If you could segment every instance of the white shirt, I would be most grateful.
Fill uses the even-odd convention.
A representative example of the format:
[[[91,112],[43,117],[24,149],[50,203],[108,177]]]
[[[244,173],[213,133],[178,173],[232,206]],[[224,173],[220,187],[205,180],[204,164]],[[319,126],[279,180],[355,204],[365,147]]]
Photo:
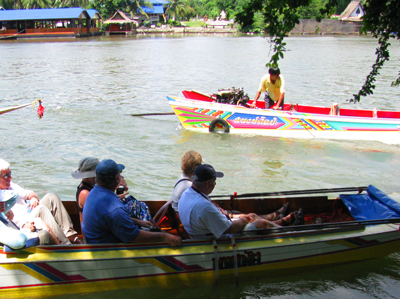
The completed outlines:
[[[177,213],[178,211],[178,204],[182,194],[184,191],[192,186],[192,181],[190,177],[184,174],[182,174],[178,180],[176,182],[171,199],[172,201],[172,206]]]
[[[29,204],[24,201],[28,198],[29,194],[33,192],[33,191],[25,189],[16,184],[12,182],[11,181],[10,186],[11,187],[6,190],[12,190],[19,195],[18,196],[16,203],[12,209],[11,209],[14,215],[13,221],[17,226],[21,227],[21,225],[25,224],[29,218],[28,207]]]

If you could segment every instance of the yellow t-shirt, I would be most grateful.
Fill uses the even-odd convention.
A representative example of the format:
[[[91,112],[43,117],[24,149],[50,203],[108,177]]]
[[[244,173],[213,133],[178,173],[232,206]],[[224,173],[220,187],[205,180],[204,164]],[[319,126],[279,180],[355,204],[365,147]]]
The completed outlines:
[[[266,74],[268,75],[263,76],[260,83],[259,90],[261,92],[268,92],[270,98],[275,102],[279,100],[281,94],[285,92],[285,87],[284,78],[281,74],[279,77],[275,82],[275,84],[272,83],[270,79],[270,74]]]

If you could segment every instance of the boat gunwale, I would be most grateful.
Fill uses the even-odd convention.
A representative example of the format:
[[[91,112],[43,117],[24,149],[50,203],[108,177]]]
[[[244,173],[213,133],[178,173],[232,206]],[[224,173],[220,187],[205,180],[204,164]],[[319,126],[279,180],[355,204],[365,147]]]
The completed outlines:
[[[174,102],[169,104],[172,106],[178,106],[181,101],[183,106],[194,108],[204,108],[208,109],[213,108],[219,108],[215,110],[220,110],[235,113],[245,113],[241,110],[245,110],[247,114],[264,116],[263,115],[274,117],[273,116],[293,118],[298,118],[320,120],[338,121],[343,121],[347,123],[357,123],[362,121],[364,123],[378,123],[387,124],[400,123],[400,118],[369,117],[363,116],[334,115],[313,113],[280,110],[268,109],[260,109],[248,108],[243,106],[212,102],[175,97],[167,96],[169,103],[171,98]],[[189,103],[192,105],[184,105],[184,103]],[[388,111],[391,112],[399,112],[397,111]],[[175,111],[175,108],[171,108]],[[197,105],[196,103],[201,103]]]

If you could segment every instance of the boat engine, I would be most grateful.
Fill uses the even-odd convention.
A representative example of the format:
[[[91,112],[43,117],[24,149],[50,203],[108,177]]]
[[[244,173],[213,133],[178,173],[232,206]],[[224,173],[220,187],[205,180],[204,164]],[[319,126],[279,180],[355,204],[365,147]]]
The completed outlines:
[[[231,88],[226,88],[220,89],[217,91],[219,92],[214,94],[215,98],[216,98],[216,102],[226,104],[237,105],[241,105],[247,107],[248,107],[247,103],[250,99],[248,95],[243,93],[244,92],[243,88],[237,88],[233,87]]]

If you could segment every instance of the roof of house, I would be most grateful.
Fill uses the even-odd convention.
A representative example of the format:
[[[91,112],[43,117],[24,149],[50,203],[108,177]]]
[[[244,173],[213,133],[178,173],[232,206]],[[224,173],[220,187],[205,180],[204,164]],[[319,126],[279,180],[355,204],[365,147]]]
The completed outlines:
[[[351,1],[349,4],[339,17],[340,20],[347,21],[362,21],[361,18],[364,14],[364,11],[361,4],[361,1]]]
[[[102,19],[101,15],[99,14],[97,10],[93,9],[86,9],[86,10],[89,15],[91,19]]]
[[[161,5],[153,5],[153,8],[145,7],[147,6],[142,6],[143,11],[148,14],[150,13],[151,14],[164,14],[164,7]],[[138,9],[138,13],[140,12]]]
[[[122,11],[116,11],[113,16],[104,22],[104,23],[109,24],[116,24],[130,23],[137,22],[137,21],[132,19],[129,13],[126,13]]]
[[[7,21],[30,20],[62,20],[67,19],[90,18],[89,14],[85,9],[79,8],[55,8],[35,9],[13,10],[0,10],[0,21]]]
[[[160,5],[167,4],[170,2],[167,0],[147,0],[154,5]]]

